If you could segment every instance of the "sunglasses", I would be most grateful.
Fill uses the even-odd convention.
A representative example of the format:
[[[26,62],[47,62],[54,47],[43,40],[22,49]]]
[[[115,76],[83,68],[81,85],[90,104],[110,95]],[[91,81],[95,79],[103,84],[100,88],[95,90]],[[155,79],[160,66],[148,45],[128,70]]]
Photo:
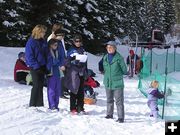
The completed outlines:
[[[64,34],[56,34],[56,36],[64,36]]]
[[[81,42],[80,40],[77,40],[75,41],[76,43]]]

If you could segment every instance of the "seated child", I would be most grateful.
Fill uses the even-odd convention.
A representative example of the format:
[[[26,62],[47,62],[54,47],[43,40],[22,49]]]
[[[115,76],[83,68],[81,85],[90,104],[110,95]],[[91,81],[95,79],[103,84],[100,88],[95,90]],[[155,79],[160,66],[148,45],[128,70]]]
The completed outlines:
[[[29,66],[28,68],[25,62],[25,53],[24,52],[20,52],[18,55],[18,58],[15,65],[14,70],[14,80],[19,83],[22,84],[26,84],[26,77],[29,73],[30,71]]]
[[[95,104],[97,100],[96,95],[97,97],[98,93],[94,91],[92,87],[91,86],[85,85],[84,88],[84,103],[87,104]]]
[[[158,117],[158,99],[165,97],[163,96],[165,95],[158,90],[159,84],[159,82],[155,80],[154,79],[151,83],[150,88],[148,90],[148,103],[147,101],[148,107],[149,107],[151,111],[150,113],[150,117],[152,117],[156,120]]]

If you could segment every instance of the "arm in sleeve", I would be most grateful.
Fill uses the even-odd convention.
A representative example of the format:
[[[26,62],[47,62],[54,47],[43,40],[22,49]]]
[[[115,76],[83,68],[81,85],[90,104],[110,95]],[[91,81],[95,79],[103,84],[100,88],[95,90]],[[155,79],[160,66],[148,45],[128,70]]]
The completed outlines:
[[[121,68],[124,75],[128,74],[127,73],[127,67],[125,63],[123,58],[121,58],[120,63]]]
[[[37,69],[41,67],[40,66],[37,61],[35,57],[35,47],[33,50],[32,46],[33,48],[32,43],[31,41],[31,44],[28,40],[28,42],[25,49],[25,55],[27,63],[27,65],[33,68],[33,69]]]
[[[65,53],[64,49],[62,45],[60,45],[59,48],[59,64],[60,68],[62,66],[64,66],[65,54]]]
[[[154,90],[150,92],[150,94],[157,98],[159,98],[159,99],[164,97],[163,93],[162,95],[158,90]]]
[[[130,61],[129,63],[129,55],[126,60],[126,64],[129,65]]]

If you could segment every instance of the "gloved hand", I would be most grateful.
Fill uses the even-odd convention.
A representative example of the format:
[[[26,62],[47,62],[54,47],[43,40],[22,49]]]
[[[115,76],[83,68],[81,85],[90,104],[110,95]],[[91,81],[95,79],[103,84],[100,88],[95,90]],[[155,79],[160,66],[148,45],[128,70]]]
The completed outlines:
[[[70,61],[72,61],[76,59],[76,56],[72,56],[74,57],[70,57]]]

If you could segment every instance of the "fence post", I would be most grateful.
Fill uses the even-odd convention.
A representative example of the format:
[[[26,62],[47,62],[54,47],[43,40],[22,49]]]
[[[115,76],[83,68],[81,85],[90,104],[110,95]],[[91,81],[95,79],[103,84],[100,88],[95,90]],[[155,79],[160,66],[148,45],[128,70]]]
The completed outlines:
[[[151,52],[150,65],[150,76],[152,73],[152,49],[151,47]]]
[[[176,70],[176,47],[174,47],[174,73]]]
[[[167,67],[168,59],[168,47],[167,50],[166,55],[166,59],[165,72],[165,78],[164,91],[164,95],[165,95],[166,94],[166,90],[167,78],[168,66]],[[163,101],[163,105],[162,114],[162,119],[164,119],[164,115],[165,103],[165,99],[166,101],[165,97],[166,96],[164,96]]]

